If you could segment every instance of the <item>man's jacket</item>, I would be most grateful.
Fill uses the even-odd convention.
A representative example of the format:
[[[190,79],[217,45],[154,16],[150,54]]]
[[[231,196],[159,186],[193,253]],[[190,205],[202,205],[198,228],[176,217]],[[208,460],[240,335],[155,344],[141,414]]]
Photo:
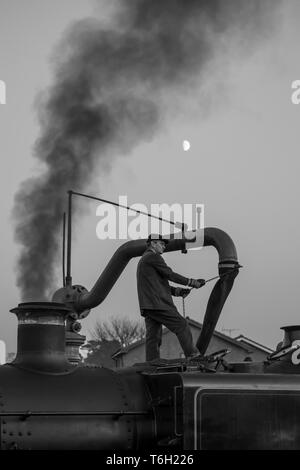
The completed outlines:
[[[151,249],[147,249],[139,261],[137,269],[137,282],[138,296],[140,308],[142,315],[144,309],[155,310],[174,310],[175,306],[172,299],[172,293],[174,296],[174,287],[170,286],[168,280],[183,285],[188,285],[189,279],[172,271],[172,270],[165,262],[161,255],[152,251]]]

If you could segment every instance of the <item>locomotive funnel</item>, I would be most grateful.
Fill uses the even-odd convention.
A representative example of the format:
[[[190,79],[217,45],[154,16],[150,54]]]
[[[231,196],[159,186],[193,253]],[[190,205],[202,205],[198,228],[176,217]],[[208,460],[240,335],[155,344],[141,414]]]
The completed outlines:
[[[22,368],[47,373],[65,373],[70,369],[70,365],[67,360],[65,352],[65,323],[66,317],[70,314],[70,310],[65,304],[50,302],[33,302],[19,304],[17,308],[10,310],[17,315],[18,321],[18,332],[17,355],[13,365]]]

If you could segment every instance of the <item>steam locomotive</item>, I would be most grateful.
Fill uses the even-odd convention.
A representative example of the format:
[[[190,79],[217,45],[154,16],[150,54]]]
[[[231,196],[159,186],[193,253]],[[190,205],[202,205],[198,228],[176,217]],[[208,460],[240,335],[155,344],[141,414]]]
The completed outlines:
[[[284,327],[284,337],[281,347],[264,362],[227,363],[225,350],[205,357],[205,353],[225,301],[233,285],[239,266],[235,247],[230,237],[224,231],[214,228],[207,228],[189,234],[183,239],[172,238],[165,251],[183,250],[189,243],[215,247],[219,255],[219,278],[210,296],[197,346],[204,359],[193,363],[182,359],[164,362],[141,363],[129,368],[115,370],[79,364],[79,348],[85,339],[79,332],[80,321],[85,318],[90,309],[101,303],[108,294],[130,259],[141,255],[146,248],[146,240],[129,241],[118,249],[90,292],[82,286],[65,285],[55,293],[51,302],[39,302],[23,303],[11,310],[18,317],[18,348],[15,362],[0,366],[0,419],[1,449],[68,450],[143,450],[156,448],[161,450],[264,449],[300,449],[300,395],[299,362],[300,325]]]

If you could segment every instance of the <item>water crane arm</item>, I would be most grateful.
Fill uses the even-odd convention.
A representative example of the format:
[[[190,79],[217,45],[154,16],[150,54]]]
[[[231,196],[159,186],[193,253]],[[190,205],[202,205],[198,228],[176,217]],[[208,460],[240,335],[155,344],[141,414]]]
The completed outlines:
[[[219,270],[220,278],[214,287],[209,299],[200,336],[197,342],[197,346],[200,352],[204,355],[225,302],[232,288],[234,280],[238,273],[238,268],[226,276],[221,276],[239,265],[235,246],[232,240],[227,233],[217,228],[205,228],[199,230],[185,233],[185,238],[176,238],[177,234],[169,236],[170,240],[165,251],[166,252],[180,251],[185,247],[196,247],[200,240],[202,246],[214,246],[218,252],[219,258]],[[145,239],[129,241],[119,247],[94,285],[89,292],[79,286],[67,286],[60,289],[53,295],[53,301],[66,303],[70,307],[82,318],[87,315],[90,309],[100,305],[107,296],[129,262],[133,258],[142,256],[147,247]]]

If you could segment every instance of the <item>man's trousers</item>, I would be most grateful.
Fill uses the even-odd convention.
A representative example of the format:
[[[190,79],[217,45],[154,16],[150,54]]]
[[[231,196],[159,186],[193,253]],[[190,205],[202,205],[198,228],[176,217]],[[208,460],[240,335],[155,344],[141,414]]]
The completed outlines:
[[[162,327],[163,325],[168,328],[171,332],[175,333],[186,357],[187,357],[199,352],[194,345],[191,331],[186,319],[180,315],[176,308],[172,310],[143,310],[142,314],[145,318],[146,330],[146,361],[149,361],[160,358],[160,348],[162,340]]]

